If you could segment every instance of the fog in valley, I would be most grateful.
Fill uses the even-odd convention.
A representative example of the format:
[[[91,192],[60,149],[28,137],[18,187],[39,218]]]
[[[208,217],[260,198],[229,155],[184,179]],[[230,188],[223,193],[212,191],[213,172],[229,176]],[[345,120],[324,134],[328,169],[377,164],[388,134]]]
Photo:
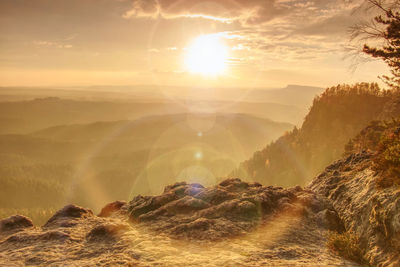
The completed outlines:
[[[3,216],[19,212],[30,216],[39,223],[46,219],[46,215],[68,203],[75,203],[98,210],[106,203],[116,200],[127,200],[139,194],[152,195],[161,193],[164,187],[177,181],[197,182],[206,185],[213,185],[231,174],[241,162],[250,157],[253,153],[301,123],[315,95],[321,92],[322,88],[291,85],[281,89],[237,89],[201,90],[181,87],[153,88],[146,86],[63,88],[0,88],[0,158],[0,168],[2,193],[0,197],[0,211]]]

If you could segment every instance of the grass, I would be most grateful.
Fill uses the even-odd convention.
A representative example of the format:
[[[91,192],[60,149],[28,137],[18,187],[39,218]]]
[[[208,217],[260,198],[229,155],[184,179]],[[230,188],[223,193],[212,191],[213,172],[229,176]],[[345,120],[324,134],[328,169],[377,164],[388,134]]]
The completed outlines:
[[[368,261],[365,260],[363,253],[359,246],[359,240],[358,236],[350,232],[339,233],[331,231],[328,234],[328,239],[327,244],[329,248],[341,256],[349,260],[362,264],[369,266]]]

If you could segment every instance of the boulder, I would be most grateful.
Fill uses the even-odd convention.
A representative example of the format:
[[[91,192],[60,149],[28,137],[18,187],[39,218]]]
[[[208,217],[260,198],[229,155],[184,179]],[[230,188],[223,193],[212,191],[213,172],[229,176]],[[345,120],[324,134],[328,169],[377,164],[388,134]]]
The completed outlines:
[[[121,208],[121,207],[125,205],[127,203],[124,201],[117,201],[110,203],[103,207],[101,211],[98,215],[100,217],[109,217],[116,212],[118,212]]]
[[[33,225],[32,221],[28,218],[24,216],[19,215],[15,215],[2,220],[0,220],[0,233],[15,231],[18,231],[27,228],[33,227]]]
[[[157,232],[169,235],[169,237],[202,240],[218,240],[245,233],[254,229],[270,217],[283,212],[297,216],[303,216],[305,208],[311,205],[310,209],[319,211],[325,208],[327,202],[317,198],[313,192],[304,190],[299,187],[284,189],[280,187],[265,187],[258,183],[248,183],[236,178],[228,179],[213,187],[206,188],[198,184],[190,184],[183,182],[165,187],[164,192],[158,196],[138,196],[128,203],[128,213],[132,221],[143,225]]]
[[[129,228],[129,226],[125,224],[119,223],[104,223],[94,227],[86,236],[86,240],[89,242],[114,242],[119,238],[118,233],[122,231],[127,231]]]
[[[72,226],[76,223],[74,221],[77,219],[93,216],[93,212],[89,209],[87,209],[74,205],[71,204],[66,206],[60,210],[55,213],[46,223],[44,226],[45,227],[59,226],[68,227]]]

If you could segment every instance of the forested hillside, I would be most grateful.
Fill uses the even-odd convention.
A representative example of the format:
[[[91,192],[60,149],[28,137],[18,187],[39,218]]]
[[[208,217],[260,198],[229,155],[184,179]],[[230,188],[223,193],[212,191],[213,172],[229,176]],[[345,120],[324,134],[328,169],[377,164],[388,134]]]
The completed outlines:
[[[2,191],[0,198],[0,217],[19,212],[35,219],[41,217],[39,210],[44,214],[71,202],[97,209],[106,202],[118,199],[128,199],[131,194],[151,194],[160,192],[165,185],[180,180],[200,179],[205,185],[215,183],[220,177],[234,169],[240,161],[251,155],[254,150],[261,148],[265,140],[272,141],[288,130],[293,129],[293,124],[281,123],[244,114],[176,114],[144,117],[140,119],[129,121],[96,122],[85,124],[61,125],[48,128],[26,135],[0,135],[0,187]]]
[[[270,144],[262,150],[255,152],[251,158],[241,164],[239,168],[234,171],[233,175],[263,182],[267,184],[275,184],[285,186],[304,184],[331,162],[343,155],[346,143],[374,119],[388,119],[399,115],[399,101],[398,93],[394,91],[381,90],[377,84],[360,83],[353,86],[345,85],[339,85],[328,89],[319,96],[315,98],[313,104],[300,129],[296,128]]]

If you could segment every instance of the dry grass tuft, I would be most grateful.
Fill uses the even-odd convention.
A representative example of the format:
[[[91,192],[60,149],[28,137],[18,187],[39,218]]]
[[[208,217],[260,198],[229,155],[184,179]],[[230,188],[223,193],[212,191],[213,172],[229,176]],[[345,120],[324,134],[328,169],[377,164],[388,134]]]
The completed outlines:
[[[329,248],[337,253],[341,256],[347,259],[369,266],[368,261],[365,260],[362,251],[359,246],[359,240],[358,236],[350,232],[341,233],[330,231],[328,234],[328,242],[327,244]]]

